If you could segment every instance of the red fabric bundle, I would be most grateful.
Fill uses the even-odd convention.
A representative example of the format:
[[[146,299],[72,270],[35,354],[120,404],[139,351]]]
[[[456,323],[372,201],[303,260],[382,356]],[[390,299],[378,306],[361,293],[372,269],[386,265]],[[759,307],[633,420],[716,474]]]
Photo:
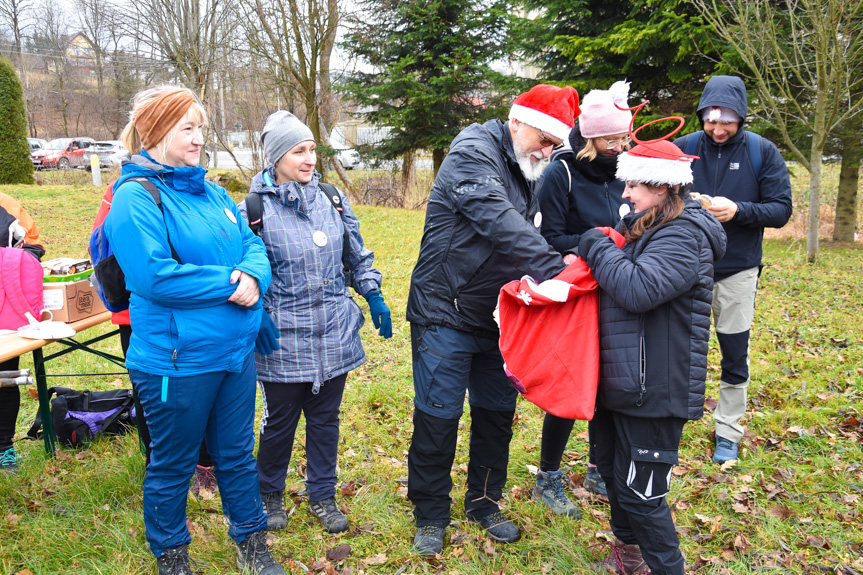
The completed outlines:
[[[514,386],[530,401],[549,413],[567,419],[589,420],[593,417],[599,372],[598,286],[584,260],[580,258],[554,278],[538,284],[528,277],[508,283],[501,289],[498,305],[500,332],[500,346],[507,374]],[[611,228],[599,228],[622,247],[625,238]]]

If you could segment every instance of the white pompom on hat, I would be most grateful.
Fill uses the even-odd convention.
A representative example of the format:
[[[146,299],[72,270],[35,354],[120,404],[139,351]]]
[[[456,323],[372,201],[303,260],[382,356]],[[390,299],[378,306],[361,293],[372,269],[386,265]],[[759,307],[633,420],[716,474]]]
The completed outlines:
[[[711,106],[702,110],[702,119],[704,122],[737,123],[741,122],[742,118],[733,110],[729,108],[720,106]]]
[[[628,108],[628,98],[630,83],[625,81],[617,81],[607,90],[591,90],[584,98],[581,105],[581,114],[579,118],[579,127],[581,135],[587,139],[623,133],[627,133],[632,119],[632,114]]]
[[[516,98],[509,114],[509,119],[516,119],[541,131],[562,140],[566,140],[580,112],[578,101],[578,95],[575,89],[571,87],[562,88],[545,84],[539,84]]]

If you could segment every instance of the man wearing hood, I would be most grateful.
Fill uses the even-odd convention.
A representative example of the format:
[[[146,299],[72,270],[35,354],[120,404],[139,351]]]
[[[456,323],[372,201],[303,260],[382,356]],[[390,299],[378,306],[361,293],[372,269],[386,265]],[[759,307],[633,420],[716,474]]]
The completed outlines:
[[[715,326],[722,356],[719,403],[715,411],[716,447],[712,458],[719,464],[737,458],[739,442],[745,433],[740,421],[746,410],[747,389],[749,385],[749,335],[753,317],[758,278],[762,267],[762,241],[765,227],[779,228],[786,224],[792,213],[791,187],[786,165],[775,144],[743,128],[747,111],[747,93],[742,79],[734,76],[714,76],[706,84],[696,112],[704,130],[678,139],[674,142],[683,152],[700,156],[693,163],[694,191],[711,196],[713,202],[707,208],[721,224],[727,235],[728,246],[724,256],[715,263],[713,311]]]

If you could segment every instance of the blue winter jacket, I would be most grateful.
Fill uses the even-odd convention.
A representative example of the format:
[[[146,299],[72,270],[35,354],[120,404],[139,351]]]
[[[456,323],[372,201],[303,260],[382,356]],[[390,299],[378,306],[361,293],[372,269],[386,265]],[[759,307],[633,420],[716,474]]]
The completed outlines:
[[[126,278],[126,284],[131,293],[130,314],[133,331],[126,361],[126,367],[154,375],[188,376],[217,371],[239,372],[252,349],[260,324],[260,304],[250,308],[227,302],[238,286],[230,284],[230,274],[238,269],[255,278],[263,295],[270,285],[270,269],[263,244],[250,230],[234,202],[223,189],[204,180],[205,170],[200,167],[168,167],[157,163],[143,152],[122,166],[122,174],[115,186],[111,210],[104,224],[104,230]],[[122,183],[129,177],[146,176],[159,188],[164,217],[149,193],[137,182]],[[181,264],[172,258],[168,236],[179,257]]]
[[[319,184],[318,174],[306,185],[295,182],[273,185],[276,178],[271,164],[267,169],[269,185],[261,172],[253,178],[250,193],[263,195],[263,238],[272,272],[272,283],[264,298],[264,306],[280,332],[279,349],[268,355],[255,354],[258,376],[263,381],[321,383],[352,370],[363,363],[366,358],[361,342],[360,329],[364,322],[363,314],[347,288],[352,287],[361,295],[381,288],[382,274],[373,267],[374,253],[364,247],[358,222],[345,195],[340,192],[345,219],[337,212]],[[353,286],[346,286],[342,260],[343,231],[346,222],[350,236]],[[245,200],[239,207],[243,217],[247,219]]]
[[[600,287],[600,377],[597,402],[606,409],[635,417],[674,417],[694,420],[702,417],[703,411],[713,285],[713,264],[725,253],[725,235],[718,221],[695,201],[687,200],[683,213],[671,222],[656,225],[638,239],[620,249],[606,236],[596,229],[584,233],[578,247]],[[625,216],[617,228],[630,227],[645,212]]]
[[[701,158],[693,161],[694,191],[712,196],[724,196],[738,204],[738,211],[731,221],[722,223],[728,239],[726,255],[715,264],[715,279],[719,280],[744,270],[761,265],[763,232],[765,227],[780,228],[786,224],[792,213],[792,199],[789,175],[784,161],[776,145],[761,137],[762,167],[758,176],[754,173],[744,129],[747,106],[747,96],[744,82],[736,76],[714,76],[707,82],[698,106],[699,121],[704,108],[715,106],[729,107],[744,119],[736,135],[719,145],[703,133],[694,154]],[[673,141],[683,151],[691,134]]]

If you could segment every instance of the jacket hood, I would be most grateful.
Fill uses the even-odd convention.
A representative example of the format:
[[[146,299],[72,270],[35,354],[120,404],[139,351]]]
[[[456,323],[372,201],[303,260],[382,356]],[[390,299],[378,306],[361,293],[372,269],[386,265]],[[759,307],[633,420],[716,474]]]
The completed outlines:
[[[725,254],[727,238],[723,228],[716,218],[705,209],[695,200],[687,199],[685,202],[685,207],[678,219],[684,219],[693,223],[703,231],[710,245],[714,255],[714,262],[718,260]]]
[[[732,109],[745,121],[748,108],[748,99],[745,85],[741,77],[720,75],[710,78],[706,84],[697,108],[697,113],[699,120],[702,124],[701,113],[703,109],[713,106],[720,106]]]
[[[124,176],[134,177],[142,176],[160,179],[169,187],[178,192],[201,194],[206,193],[205,178],[206,170],[200,166],[192,166],[172,167],[159,163],[142,150],[141,155],[133,155],[122,163],[122,172]]]
[[[498,148],[503,150],[508,161],[512,164],[517,164],[517,159],[515,155],[513,142],[509,128],[509,122],[505,123],[495,119],[481,124],[474,123],[463,130],[453,141],[449,148],[452,149],[458,144],[467,145],[476,145],[484,148],[491,142],[494,149]]]

